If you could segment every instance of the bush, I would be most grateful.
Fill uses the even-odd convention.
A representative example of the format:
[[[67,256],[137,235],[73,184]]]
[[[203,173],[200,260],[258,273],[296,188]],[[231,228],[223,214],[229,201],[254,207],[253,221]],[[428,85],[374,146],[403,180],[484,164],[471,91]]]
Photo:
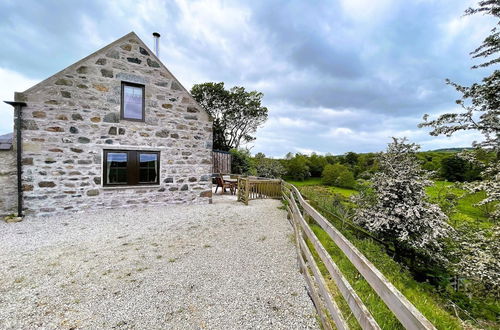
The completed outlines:
[[[231,148],[230,153],[232,157],[231,164],[231,172],[235,174],[247,174],[250,170],[250,154],[248,150],[244,149],[232,149]]]
[[[346,171],[342,171],[337,179],[337,183],[336,186],[344,188],[350,188],[350,189],[354,188],[354,187],[356,183],[354,176],[354,175],[351,171],[347,170]]]
[[[428,172],[422,169],[416,156],[419,146],[413,143],[408,143],[406,138],[398,139],[393,137],[393,142],[389,144],[387,151],[379,155],[380,170],[371,181],[371,186],[375,195],[359,195],[352,198],[357,206],[354,221],[368,230],[393,243],[398,254],[412,255],[411,264],[419,257],[426,262],[429,256],[439,263],[442,263],[443,240],[447,238],[453,231],[447,222],[448,218],[437,205],[433,204],[428,201],[425,188],[433,183],[428,179]]]
[[[310,172],[309,167],[307,164],[307,160],[306,156],[300,154],[296,154],[295,156],[288,161],[287,171],[287,175],[291,178],[295,180],[303,181],[304,180],[310,176]]]
[[[310,169],[311,176],[314,177],[320,177],[324,168],[327,164],[325,157],[313,153],[311,154],[313,155],[309,156],[308,165]]]
[[[322,176],[322,180],[323,184],[327,185],[331,185],[346,188],[353,188],[356,182],[353,174],[349,169],[349,168],[343,165],[339,164],[332,165],[326,165],[323,171]]]
[[[256,175],[261,177],[270,178],[281,178],[286,172],[285,168],[281,164],[278,160],[260,157],[256,157],[254,160]]]
[[[450,157],[442,159],[441,164],[441,175],[445,180],[453,182],[457,182],[471,181],[476,180],[480,178],[480,170],[470,162],[455,155]]]

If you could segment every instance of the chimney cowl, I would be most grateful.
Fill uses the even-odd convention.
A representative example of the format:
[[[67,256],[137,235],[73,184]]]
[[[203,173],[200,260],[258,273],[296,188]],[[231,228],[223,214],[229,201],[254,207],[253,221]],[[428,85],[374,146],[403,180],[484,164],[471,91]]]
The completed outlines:
[[[155,47],[155,54],[158,58],[159,56],[159,42],[160,34],[157,32],[153,32],[154,41]]]

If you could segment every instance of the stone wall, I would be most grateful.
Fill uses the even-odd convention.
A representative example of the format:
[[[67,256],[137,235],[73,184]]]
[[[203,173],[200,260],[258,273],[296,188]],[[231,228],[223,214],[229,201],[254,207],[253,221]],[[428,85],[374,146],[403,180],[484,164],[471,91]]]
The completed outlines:
[[[12,150],[0,150],[0,186],[2,190],[0,194],[0,216],[4,216],[10,214],[17,213],[17,179],[16,156],[15,152]]]
[[[27,106],[23,110],[23,184],[25,213],[36,216],[104,208],[126,207],[136,205],[159,205],[171,203],[211,203],[211,175],[212,122],[208,115],[192,98],[135,34],[131,33],[24,92],[16,94],[16,100],[26,102]],[[160,185],[151,186],[120,188],[102,186],[102,155],[104,149],[154,150],[160,152]],[[145,122],[120,120],[121,81],[145,84]]]

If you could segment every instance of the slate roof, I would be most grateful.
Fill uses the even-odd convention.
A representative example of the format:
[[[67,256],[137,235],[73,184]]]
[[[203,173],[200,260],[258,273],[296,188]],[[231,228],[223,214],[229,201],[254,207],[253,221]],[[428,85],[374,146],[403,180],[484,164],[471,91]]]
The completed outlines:
[[[10,150],[12,147],[13,137],[13,133],[7,133],[9,134],[1,135],[0,136],[0,150]]]

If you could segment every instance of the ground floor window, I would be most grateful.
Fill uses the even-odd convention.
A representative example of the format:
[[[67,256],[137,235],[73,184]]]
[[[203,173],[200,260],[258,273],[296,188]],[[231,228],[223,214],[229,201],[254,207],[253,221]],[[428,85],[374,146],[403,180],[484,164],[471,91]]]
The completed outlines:
[[[159,184],[159,163],[160,153],[156,151],[115,150],[104,150],[103,173],[104,181],[103,179],[104,186],[134,185],[153,184]]]

